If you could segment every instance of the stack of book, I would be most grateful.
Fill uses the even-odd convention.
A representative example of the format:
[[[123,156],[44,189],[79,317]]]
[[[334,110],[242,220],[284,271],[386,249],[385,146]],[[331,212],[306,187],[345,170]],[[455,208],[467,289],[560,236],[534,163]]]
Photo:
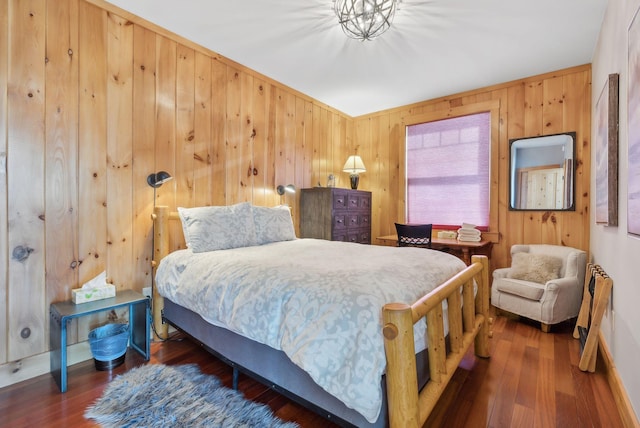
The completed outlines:
[[[460,241],[473,242],[477,242],[481,241],[481,232],[477,229],[475,225],[466,223],[463,223],[461,228],[458,229],[458,240]]]

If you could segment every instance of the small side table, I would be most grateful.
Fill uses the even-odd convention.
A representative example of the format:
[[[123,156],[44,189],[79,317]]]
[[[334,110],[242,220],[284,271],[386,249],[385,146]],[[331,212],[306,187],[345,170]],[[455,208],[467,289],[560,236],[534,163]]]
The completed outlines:
[[[115,297],[75,305],[72,301],[59,302],[50,304],[50,371],[62,393],[67,391],[67,325],[72,319],[95,313],[127,306],[129,307],[129,346],[141,354],[146,360],[150,359],[150,300],[140,293],[130,290],[124,290],[116,293]]]

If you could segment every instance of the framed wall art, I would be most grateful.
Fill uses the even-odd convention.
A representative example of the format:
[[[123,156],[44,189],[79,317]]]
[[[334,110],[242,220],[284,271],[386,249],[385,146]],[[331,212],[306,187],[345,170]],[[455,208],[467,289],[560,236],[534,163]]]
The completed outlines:
[[[640,12],[637,11],[629,27],[628,34],[628,136],[628,212],[627,221],[629,233],[640,236],[640,16]]]
[[[596,177],[596,196],[595,219],[596,223],[609,226],[618,226],[618,214],[617,210],[618,202],[618,114],[619,74],[610,74],[596,104],[596,167],[595,171]]]

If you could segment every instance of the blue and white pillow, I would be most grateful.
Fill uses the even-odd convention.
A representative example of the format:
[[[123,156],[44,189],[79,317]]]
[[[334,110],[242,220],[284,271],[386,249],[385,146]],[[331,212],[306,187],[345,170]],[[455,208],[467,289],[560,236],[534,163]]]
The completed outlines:
[[[249,202],[226,206],[218,206],[187,208],[178,207],[178,211],[181,221],[187,245],[194,253],[242,247],[253,246],[258,244],[254,222],[252,207]]]
[[[258,245],[282,241],[294,240],[296,237],[290,210],[288,206],[278,206],[273,208],[252,206],[256,236]]]

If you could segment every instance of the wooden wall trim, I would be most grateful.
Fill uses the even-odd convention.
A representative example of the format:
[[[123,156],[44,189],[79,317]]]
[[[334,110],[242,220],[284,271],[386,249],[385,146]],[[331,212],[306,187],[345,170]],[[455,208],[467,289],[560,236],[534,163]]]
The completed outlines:
[[[408,126],[423,123],[485,112],[490,112],[490,153],[489,157],[490,161],[490,165],[499,165],[499,151],[500,133],[499,129],[500,125],[500,99],[493,99],[486,101],[482,101],[475,103],[471,103],[455,107],[445,106],[438,104],[439,107],[445,107],[425,112],[413,114],[403,117],[402,123],[403,131]],[[490,240],[496,243],[499,241],[498,206],[498,200],[497,187],[490,186],[489,218],[488,231],[483,234],[484,239]],[[401,177],[407,176],[404,170],[406,148],[406,141],[402,141],[401,166]],[[490,175],[489,177],[490,183],[498,183],[499,169],[494,167],[489,170]],[[406,181],[401,179],[399,187],[402,189],[402,194],[406,196]],[[403,213],[406,213],[406,202],[403,197]],[[404,216],[398,220],[406,223]]]
[[[4,196],[3,189],[7,189],[7,162],[8,98],[8,90],[0,90],[0,195]],[[8,246],[6,245],[8,237],[8,224],[5,220],[0,225],[0,320],[7,320],[7,304],[8,264]],[[7,43],[0,43],[0,88],[7,88],[8,80],[8,51],[9,47]],[[2,1],[0,5],[0,40],[8,40],[9,32],[8,2]],[[8,329],[0,327],[0,364],[7,362],[7,337]],[[8,201],[6,197],[0,197],[0,218],[8,219]]]
[[[614,361],[604,338],[603,332],[601,330],[598,335],[599,347],[599,356],[603,363],[607,379],[612,392],[625,428],[636,428],[640,427],[640,423],[636,415],[623,383],[618,372]]]
[[[50,373],[51,368],[50,364],[51,356],[51,352],[39,353],[21,360],[9,363],[4,365],[0,365],[0,389],[35,377],[44,375],[51,376]],[[68,346],[67,351],[67,367],[81,362],[93,359],[93,357],[88,340]],[[55,390],[54,394],[60,393]]]

